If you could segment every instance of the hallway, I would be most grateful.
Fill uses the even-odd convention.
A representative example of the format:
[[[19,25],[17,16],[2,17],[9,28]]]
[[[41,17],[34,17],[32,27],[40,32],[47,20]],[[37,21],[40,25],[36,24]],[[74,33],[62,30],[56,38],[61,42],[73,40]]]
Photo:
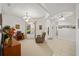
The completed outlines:
[[[15,4],[11,3],[10,4],[6,3],[8,4],[0,4],[1,8],[0,6],[1,10],[0,8],[1,14],[1,19],[2,23],[1,24],[2,28],[1,29],[3,30],[3,34],[5,35],[4,40],[8,40],[6,39],[8,38],[12,38],[11,40],[15,39],[16,41],[11,41],[10,43],[12,44],[9,44],[15,48],[13,49],[12,49],[8,50],[8,52],[10,56],[11,54],[11,53],[13,54],[12,55],[27,56],[75,56],[76,54],[76,24],[77,26],[76,21],[76,15],[77,13],[76,8],[76,4],[73,3],[69,4],[71,3],[62,4],[64,3],[59,4],[61,3],[54,3],[56,4],[50,3],[52,4],[48,3],[27,3],[29,4],[25,3],[21,4],[20,2],[20,4],[14,3]],[[4,41],[4,43],[8,46],[9,42],[8,42]],[[7,52],[7,48],[10,48],[8,47],[4,50]],[[11,52],[15,50],[15,55],[14,52],[13,53]],[[19,51],[17,55],[17,53],[16,50]],[[37,42],[41,42],[39,43],[35,43]],[[14,42],[15,44],[11,43]],[[17,42],[19,43],[17,44],[16,42]],[[11,51],[10,53],[10,50],[13,50]],[[4,54],[7,55],[8,55],[8,54]],[[4,34],[6,33],[6,35]],[[79,45],[78,43],[77,45]],[[6,46],[5,44],[4,46]],[[78,9],[79,11],[79,8]],[[11,34],[11,37],[10,36]],[[6,37],[7,35],[7,38]],[[36,42],[35,41],[36,39]]]
[[[38,43],[40,44],[35,43],[35,40],[31,39],[26,39],[22,41],[20,41],[21,43],[21,55],[24,56],[74,56],[75,54],[75,46],[74,42],[66,40],[47,40],[43,43],[42,44]]]

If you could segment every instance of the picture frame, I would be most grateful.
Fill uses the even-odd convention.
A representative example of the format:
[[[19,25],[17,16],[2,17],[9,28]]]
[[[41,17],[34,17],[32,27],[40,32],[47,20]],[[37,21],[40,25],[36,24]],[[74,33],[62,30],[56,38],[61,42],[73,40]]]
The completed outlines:
[[[27,34],[30,34],[31,32],[31,25],[28,24],[27,27],[26,32],[27,30]]]
[[[39,25],[39,30],[42,30],[42,25]]]
[[[16,29],[20,29],[20,25],[18,24],[16,24],[15,27]]]

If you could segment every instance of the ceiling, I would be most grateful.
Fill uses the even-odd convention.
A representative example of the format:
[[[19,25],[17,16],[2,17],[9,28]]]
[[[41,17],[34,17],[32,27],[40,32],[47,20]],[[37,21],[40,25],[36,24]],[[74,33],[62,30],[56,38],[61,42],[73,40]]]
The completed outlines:
[[[0,4],[0,5],[2,8],[3,13],[5,14],[9,14],[19,17],[23,18],[27,12],[28,16],[31,16],[33,18],[38,18],[36,19],[41,18],[42,18],[50,16],[52,16],[52,17],[57,15],[58,16],[64,15],[62,16],[67,15],[65,16],[69,15],[69,13],[73,14],[75,9],[75,4],[73,3],[41,3],[43,4],[37,3],[10,3],[12,4],[8,3],[10,4],[6,3],[4,4]]]

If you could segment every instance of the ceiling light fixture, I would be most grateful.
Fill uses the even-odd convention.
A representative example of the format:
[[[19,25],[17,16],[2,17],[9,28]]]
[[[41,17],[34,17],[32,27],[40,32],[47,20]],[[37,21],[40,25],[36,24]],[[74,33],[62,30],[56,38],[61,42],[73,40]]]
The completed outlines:
[[[58,19],[60,20],[64,20],[66,19],[62,16]]]
[[[30,20],[26,19],[25,21],[28,22]]]
[[[29,22],[30,18],[31,19],[30,15],[29,17],[27,11],[26,14],[23,18],[24,18],[26,22]]]
[[[65,17],[58,19],[60,20],[66,20],[63,18]]]

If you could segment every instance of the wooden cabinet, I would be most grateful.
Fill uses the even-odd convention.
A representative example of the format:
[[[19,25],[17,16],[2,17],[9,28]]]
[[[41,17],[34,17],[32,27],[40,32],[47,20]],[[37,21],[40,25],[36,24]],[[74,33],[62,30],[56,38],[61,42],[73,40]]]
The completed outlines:
[[[21,45],[22,44],[18,43],[19,42],[15,40],[14,39],[11,47],[9,47],[6,45],[4,45],[3,54],[5,56],[21,56]]]

